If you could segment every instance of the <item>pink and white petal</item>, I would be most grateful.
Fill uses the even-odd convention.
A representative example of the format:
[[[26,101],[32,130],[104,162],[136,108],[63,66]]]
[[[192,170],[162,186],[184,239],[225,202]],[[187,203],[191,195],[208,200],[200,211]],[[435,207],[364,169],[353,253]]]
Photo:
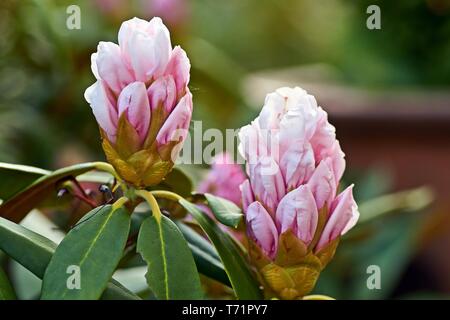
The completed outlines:
[[[149,22],[136,18],[130,20],[123,23],[119,32],[119,43],[124,59],[134,72],[135,79],[146,83],[162,75],[168,63],[172,49],[171,48],[170,35],[168,29],[165,27],[160,18],[156,17]]]
[[[155,52],[155,56],[157,59],[156,67],[153,72],[152,76],[155,78],[159,77],[163,75],[167,67],[172,51],[170,36],[168,29],[164,25],[159,17],[154,17],[150,22],[151,29],[154,30],[154,34],[155,44],[154,48]]]
[[[336,178],[336,182],[338,183],[342,177],[346,166],[345,155],[341,148],[338,140],[337,139],[334,143],[329,156],[331,160],[333,171]]]
[[[280,170],[277,163],[271,157],[263,156],[265,157],[260,157],[256,165],[249,165],[250,177],[250,181],[252,181],[252,185],[255,197],[264,204],[271,214],[275,215],[276,208],[280,200],[285,194],[285,184]]]
[[[133,70],[135,77],[137,81],[146,82],[151,80],[155,71],[158,67],[158,63],[159,59],[156,55],[156,51],[155,46],[156,46],[155,39],[149,36],[145,33],[141,31],[136,31],[131,34],[129,41],[128,52],[127,52],[131,66]]]
[[[111,42],[100,42],[97,49],[96,64],[99,77],[106,82],[113,92],[114,92],[117,96],[126,85],[134,81],[134,77],[126,65],[124,58],[122,56],[120,48],[118,45]]]
[[[359,214],[358,207],[353,197],[352,190],[354,185],[351,185],[342,192],[335,200],[332,206],[333,210],[325,226],[315,250],[317,252],[321,250],[338,237],[344,234],[354,226],[359,218]]]
[[[278,245],[278,233],[271,217],[264,207],[258,202],[256,201],[249,205],[245,216],[246,218],[248,234],[260,247],[265,254],[270,258],[274,258],[276,254]]]
[[[285,111],[285,98],[278,93],[274,92],[267,95],[265,99],[264,105],[262,109],[258,118],[259,126],[262,130],[275,130],[279,129],[280,123],[282,116]]]
[[[295,235],[307,245],[311,242],[317,229],[318,219],[318,212],[314,198],[307,185],[303,185],[298,188],[288,193],[280,202],[276,212],[276,220],[277,226],[281,233],[283,233],[290,229],[294,232]]]
[[[297,119],[296,127],[299,133],[295,137],[308,140],[311,138],[316,126],[318,117],[318,108],[314,97],[308,94],[305,90],[298,87],[292,88],[283,87],[276,90],[276,92],[285,98],[285,115],[288,114]]]
[[[321,209],[327,204],[329,208],[332,203],[336,194],[337,184],[331,167],[330,166],[330,158],[322,160],[317,167],[309,180],[307,184],[309,187],[315,199],[317,206],[317,208]]]
[[[127,51],[128,46],[128,42],[131,36],[135,31],[140,31],[138,30],[145,32],[149,27],[149,22],[145,20],[135,17],[133,18],[122,23],[122,24],[119,30],[118,37],[119,46],[123,49],[121,50]]]
[[[92,54],[91,55],[91,70],[97,80],[100,79],[100,76],[98,72],[97,61],[98,53],[96,52]]]
[[[262,178],[262,182],[266,191],[271,194],[279,201],[285,194],[285,185],[284,180],[282,176],[281,171],[277,163],[270,157],[261,157],[260,161],[261,167],[260,174]]]
[[[266,142],[261,135],[261,131],[257,121],[253,121],[250,125],[245,126],[240,129],[238,134],[240,142],[238,148],[240,155],[246,160],[248,164],[255,166],[259,160],[260,156],[267,156],[269,153]]]
[[[136,130],[142,142],[146,139],[151,118],[151,112],[148,99],[147,92],[144,82],[133,82],[124,88],[120,94],[118,100],[118,108],[119,116],[125,113],[127,118],[130,123]]]
[[[284,176],[288,190],[291,190],[296,188],[305,182],[309,180],[315,169],[315,164],[314,153],[311,146],[308,142],[294,141],[289,147],[283,155],[280,161],[280,167]]]
[[[170,60],[168,62],[166,69],[164,73],[166,75],[172,75],[175,81],[178,95],[182,94],[187,86],[189,82],[190,76],[190,66],[191,68],[190,62],[187,56],[185,51],[180,47],[176,46],[173,50],[170,56]]]
[[[242,208],[244,212],[246,212],[248,207],[251,203],[255,201],[252,189],[251,190],[250,182],[247,178],[239,187],[241,192],[242,197]]]
[[[307,141],[306,136],[306,122],[303,116],[303,110],[290,110],[284,114],[280,122],[279,137],[279,151],[280,159],[283,157],[285,152],[291,147],[293,143],[299,144],[303,144]]]
[[[293,109],[298,109],[302,107],[302,100],[306,99],[307,96],[307,92],[305,90],[298,87],[290,88],[292,87],[280,87],[282,88],[278,88],[275,92],[281,96],[282,96],[285,101],[285,111],[287,111]]]
[[[168,53],[169,55],[172,48],[169,29],[165,26],[161,18],[159,17],[153,17],[148,23],[148,27],[147,31],[149,35],[155,35],[159,33],[160,33],[164,36],[165,40],[163,42],[165,45],[164,51]]]
[[[172,141],[176,141],[180,142],[184,140],[187,135],[190,122],[192,114],[192,94],[188,91],[175,107],[172,112],[166,120],[157,135],[156,139],[159,146],[163,146]]]
[[[318,109],[317,122],[315,130],[310,140],[314,150],[315,154],[316,161],[319,162],[328,155],[329,155],[334,143],[336,140],[335,127],[328,122],[328,115],[323,109],[319,107]]]
[[[157,78],[150,86],[148,90],[148,96],[150,101],[151,111],[155,110],[158,106],[162,106],[168,115],[173,109],[175,105],[176,99],[176,88],[174,80],[171,75],[161,77]]]
[[[108,136],[108,139],[113,143],[115,143],[118,118],[117,112],[114,105],[111,103],[112,99],[108,90],[102,80],[99,80],[85,90],[84,96],[86,100],[90,105],[92,109],[94,115],[99,125],[105,132]]]

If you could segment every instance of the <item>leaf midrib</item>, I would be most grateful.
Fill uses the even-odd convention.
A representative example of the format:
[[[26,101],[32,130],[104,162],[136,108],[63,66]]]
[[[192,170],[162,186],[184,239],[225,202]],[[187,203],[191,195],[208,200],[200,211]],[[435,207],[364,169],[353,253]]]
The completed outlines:
[[[238,266],[237,270],[239,270],[241,274],[245,274],[250,276],[247,270],[243,269],[243,261],[234,255],[232,250],[227,246],[221,248],[226,251],[228,259],[236,266]],[[213,232],[213,227],[209,225],[208,221],[201,211],[197,209],[197,208],[187,201],[185,201],[192,210],[191,213],[197,215],[197,218],[201,219],[208,228]],[[219,254],[221,260],[224,265],[225,272],[227,273],[228,277],[233,288],[236,289],[236,287],[243,288],[248,293],[246,286],[242,286],[232,277],[231,277],[228,269],[225,263],[224,263],[222,255]],[[214,232],[211,233],[219,240],[223,237],[221,235]],[[231,242],[231,239],[225,236],[224,240],[227,242]],[[210,240],[213,242],[210,235],[204,230]],[[251,283],[245,279],[246,282],[252,287]],[[229,244],[234,246],[234,242]],[[181,204],[184,202],[180,200]]]
[[[100,236],[100,235],[105,228],[108,223],[112,217],[115,210],[111,210],[107,218],[101,226],[101,227],[96,235],[94,239],[88,248],[88,249],[82,258],[79,264],[79,267],[81,271],[81,268],[84,263],[95,245]],[[62,297],[63,299],[66,295],[68,291],[69,290],[65,290],[63,293]]]
[[[164,280],[166,295],[166,299],[169,300],[169,287],[168,274],[166,257],[165,248],[165,244],[164,240],[162,226],[162,222],[160,218],[159,222],[155,217],[155,219],[158,225],[160,241],[161,245],[161,251],[163,263],[164,276]]]

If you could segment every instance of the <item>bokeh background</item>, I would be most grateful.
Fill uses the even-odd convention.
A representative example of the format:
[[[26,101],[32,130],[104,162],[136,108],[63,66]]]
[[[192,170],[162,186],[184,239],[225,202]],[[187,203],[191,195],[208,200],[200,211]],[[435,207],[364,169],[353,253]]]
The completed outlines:
[[[171,30],[173,43],[184,47],[192,62],[191,90],[194,95],[194,120],[203,120],[203,128],[239,128],[258,114],[266,93],[284,85],[299,85],[312,93],[329,113],[347,157],[346,182],[354,182],[363,222],[342,244],[335,259],[323,274],[316,291],[339,298],[375,299],[390,298],[450,298],[450,117],[450,0],[356,0],[132,0],[1,0],[0,5],[0,161],[25,164],[51,169],[81,162],[103,159],[96,122],[83,96],[84,91],[94,80],[90,70],[90,57],[100,40],[117,42],[116,35],[122,21],[135,16],[146,19],[160,15]],[[367,288],[367,267],[373,264],[380,266],[382,274],[382,289],[373,291]],[[73,3],[81,7],[81,29],[70,30],[66,28],[67,7]],[[367,7],[376,3],[381,9],[381,30],[370,30],[366,27]],[[17,280],[23,284],[22,297],[33,297],[27,290],[27,278]]]

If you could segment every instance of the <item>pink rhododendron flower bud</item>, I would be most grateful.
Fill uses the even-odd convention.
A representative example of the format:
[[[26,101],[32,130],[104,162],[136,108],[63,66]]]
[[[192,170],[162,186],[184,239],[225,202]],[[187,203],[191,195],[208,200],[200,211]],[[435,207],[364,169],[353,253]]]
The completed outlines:
[[[192,113],[192,96],[188,88],[190,64],[185,52],[179,47],[172,48],[169,31],[158,17],[148,21],[134,18],[123,23],[119,31],[118,44],[110,42],[100,42],[96,53],[92,54],[92,71],[97,80],[85,93],[85,97],[89,104],[99,125],[103,141],[102,145],[108,160],[125,181],[139,187],[143,187],[159,183],[172,168],[182,144],[186,138]]]
[[[204,180],[200,184],[198,188],[198,192],[203,193],[209,193],[230,200],[238,206],[241,206],[241,193],[239,188],[246,178],[245,174],[239,164],[233,162],[231,155],[226,151],[215,156],[210,170]]]
[[[303,89],[297,88],[281,88],[267,95],[264,105],[259,116],[250,124],[242,128],[239,135],[241,142],[239,149],[246,162],[247,179],[241,185],[243,208],[246,216],[247,232],[250,239],[250,251],[252,258],[271,292],[280,298],[291,299],[302,297],[312,289],[321,271],[333,256],[340,237],[355,225],[359,217],[358,209],[352,194],[353,185],[337,195],[337,190],[345,168],[344,155],[336,138],[335,129],[328,121],[326,112],[318,106],[316,100]]]

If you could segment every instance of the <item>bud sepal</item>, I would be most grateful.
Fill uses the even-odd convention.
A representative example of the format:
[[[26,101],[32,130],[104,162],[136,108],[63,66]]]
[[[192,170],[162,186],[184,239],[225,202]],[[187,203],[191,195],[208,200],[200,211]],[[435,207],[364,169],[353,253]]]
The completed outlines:
[[[163,160],[158,152],[156,143],[145,149],[139,150],[139,147],[136,147],[136,137],[133,133],[134,129],[125,117],[121,117],[119,121],[119,127],[117,141],[115,145],[110,142],[103,130],[100,129],[102,138],[102,146],[108,162],[112,165],[122,179],[128,183],[138,188],[143,188],[160,183],[168,173],[172,170],[174,163],[170,160]]]
[[[321,272],[333,257],[336,249],[339,242],[339,238],[335,239],[326,247],[316,253],[310,249],[289,230],[279,236],[278,249],[276,257],[273,261],[261,250],[259,246],[249,239],[249,252],[252,262],[257,268],[261,282],[264,284],[264,290],[267,298],[275,298],[288,300],[301,299],[312,291],[316,284]]]

